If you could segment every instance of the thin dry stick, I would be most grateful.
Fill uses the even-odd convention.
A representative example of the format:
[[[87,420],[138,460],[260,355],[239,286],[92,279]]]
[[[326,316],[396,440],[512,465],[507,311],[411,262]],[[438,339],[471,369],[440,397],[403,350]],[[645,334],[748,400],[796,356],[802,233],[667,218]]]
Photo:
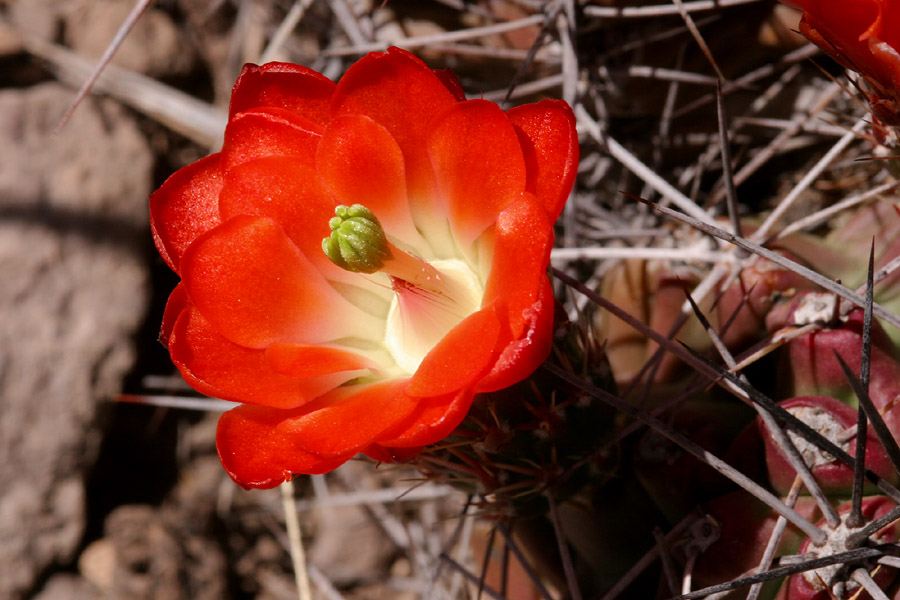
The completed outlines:
[[[610,136],[603,134],[598,123],[592,118],[582,106],[578,104],[575,108],[576,117],[584,126],[587,131],[598,143],[603,144],[609,153],[642,180],[659,193],[689,215],[702,222],[711,223],[712,219],[706,212],[689,198],[657,174]]]
[[[163,395],[121,394],[115,396],[115,401],[137,404],[143,404],[151,406],[208,412],[225,412],[237,407],[240,403],[211,398],[179,396]]]
[[[343,56],[361,54],[373,51],[382,50],[392,45],[408,48],[420,47],[437,43],[446,43],[463,40],[483,37],[529,27],[543,23],[544,15],[534,15],[520,19],[498,24],[431,35],[397,39],[322,51],[322,56]]]
[[[787,525],[787,521],[784,517],[779,516],[774,527],[757,569],[757,573],[764,572],[769,569],[773,561],[775,552],[786,529]],[[794,481],[784,502],[790,506],[794,506],[802,488],[802,481],[799,476],[794,478]],[[746,600],[757,600],[762,590],[762,583],[755,583],[749,588]]]
[[[279,26],[276,30],[265,49],[260,58],[260,63],[266,63],[274,60],[287,40],[288,39],[304,16],[305,12],[312,3],[313,0],[296,0]]]
[[[739,236],[743,235],[742,225],[739,216],[737,196],[733,174],[732,162],[728,134],[728,125],[721,82],[717,82],[717,112],[720,140],[720,147],[726,194],[728,212],[733,231]],[[747,254],[738,252],[739,257],[744,258]]]
[[[363,24],[350,7],[346,0],[330,0],[328,4],[331,10],[336,17],[342,28],[352,43],[357,46],[362,46],[372,42],[372,34],[371,27]]]
[[[281,484],[281,489],[287,533],[290,544],[290,552],[298,593],[299,600],[312,600],[308,574],[306,568],[306,560],[301,535],[299,518],[295,501],[294,489],[292,479]]]
[[[760,0],[698,0],[677,5],[668,4],[634,7],[624,7],[620,8],[614,7],[588,6],[584,8],[585,15],[597,17],[620,18],[648,18],[678,14],[683,11],[687,13],[706,11],[738,5],[753,3]]]
[[[658,211],[704,232],[756,254],[797,274],[831,292],[853,305],[864,308],[866,301],[854,292],[814,271],[744,238],[736,236],[717,227],[699,221],[658,204],[648,203]],[[900,328],[900,317],[877,303],[873,305],[873,313],[896,327]]]
[[[567,262],[576,260],[589,259],[597,260],[639,258],[690,262],[721,263],[727,254],[720,251],[711,251],[704,248],[669,248],[647,247],[579,247],[577,248],[556,248],[552,250],[551,255],[552,260],[560,262]]]
[[[563,79],[563,99],[571,106],[575,106],[577,99],[577,89],[579,65],[575,44],[576,37],[575,30],[575,4],[573,0],[559,0],[563,8],[557,15],[557,29],[562,50],[562,59],[561,72]],[[562,242],[564,246],[569,247],[576,245],[578,202],[573,190],[570,194],[569,198],[564,207],[562,217],[563,231]]]
[[[672,0],[677,8],[688,30],[713,68],[720,80],[725,81],[726,79],[714,58],[709,48],[682,0]]]
[[[134,6],[118,30],[88,78],[82,85],[77,94],[75,99],[58,123],[53,133],[58,134],[62,129],[96,82],[103,70],[110,61],[127,36],[133,28],[141,16],[152,4],[153,0],[137,0]]]
[[[214,147],[220,145],[227,118],[225,111],[217,109],[189,95],[132,71],[108,64],[92,88],[108,95],[154,119],[173,130],[206,147]],[[31,37],[24,41],[29,52],[50,63],[56,75],[62,80],[76,85],[89,76],[93,67],[91,62],[65,48]]]
[[[802,178],[772,212],[765,221],[750,237],[751,241],[759,242],[766,239],[769,233],[780,219],[800,196],[811,184],[851,142],[858,138],[858,134],[869,124],[868,118],[860,118],[851,130],[846,133]]]
[[[796,220],[777,233],[777,240],[795,232],[801,231],[815,227],[823,223],[832,217],[847,209],[857,205],[869,199],[883,194],[900,185],[900,180],[893,180],[860,194],[856,194],[838,202],[826,208]],[[876,275],[875,281],[879,280]]]
[[[873,600],[890,600],[886,593],[881,589],[871,576],[866,569],[861,567],[852,572],[851,577],[863,587],[871,596]]]
[[[671,81],[683,83],[714,86],[719,81],[717,77],[673,69],[642,65],[632,65],[627,68],[627,76],[631,78],[644,78],[662,81]]]

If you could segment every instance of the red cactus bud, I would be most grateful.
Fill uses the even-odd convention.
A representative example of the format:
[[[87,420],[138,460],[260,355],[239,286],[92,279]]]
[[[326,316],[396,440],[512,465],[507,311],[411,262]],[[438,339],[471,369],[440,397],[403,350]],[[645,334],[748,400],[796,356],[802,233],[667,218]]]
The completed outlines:
[[[681,307],[685,300],[685,289],[691,289],[697,282],[696,276],[686,271],[676,273],[670,266],[660,261],[633,259],[619,264],[606,275],[601,292],[604,297],[659,332],[667,333],[680,316]],[[594,323],[598,338],[606,341],[606,351],[616,382],[624,386],[631,381],[657,349],[657,344],[648,340],[646,336],[619,320],[599,310]],[[678,332],[677,337],[696,350],[709,346],[709,338],[696,319],[692,319]],[[656,382],[671,382],[684,372],[683,363],[671,354],[666,352],[655,374]]]
[[[778,596],[778,600],[828,600],[832,598],[862,600],[871,600],[870,596],[862,590],[850,577],[846,567],[840,564],[791,576],[783,587]],[[845,518],[837,528],[831,527],[823,520],[817,525],[829,534],[829,541],[821,547],[816,547],[807,539],[801,544],[800,554],[809,554],[810,559],[848,550],[843,543],[852,531],[844,525]],[[880,517],[895,507],[895,502],[884,496],[876,496],[862,500],[862,513],[867,521]],[[883,589],[896,577],[896,569],[880,565],[869,571],[878,586]],[[900,525],[896,522],[878,532],[874,537],[879,543],[896,542],[900,537]],[[841,505],[838,509],[839,514],[846,515],[850,509],[850,502]],[[855,568],[860,565],[854,565],[850,568]]]
[[[735,578],[758,566],[779,515],[769,507],[745,491],[739,490],[720,497],[706,504],[705,511],[719,524],[719,538],[700,555],[693,573],[696,584],[703,585],[717,583]],[[803,538],[801,532],[790,524],[785,531],[777,550],[778,555],[793,553],[799,546]],[[807,519],[814,519],[820,516],[813,499],[809,497],[800,497],[794,508]]]
[[[719,321],[723,325],[722,340],[730,349],[739,349],[759,340],[764,335],[766,318],[770,310],[780,300],[791,297],[799,290],[810,289],[812,285],[808,280],[784,268],[769,261],[761,259],[742,270],[740,278],[724,291],[716,307]],[[730,325],[724,330],[724,324],[730,321]],[[785,254],[796,260],[791,254]]]
[[[848,435],[848,431],[856,424],[857,414],[854,409],[836,399],[823,396],[796,397],[780,403],[782,407],[852,455],[856,452],[856,434]],[[833,457],[823,452],[798,435],[789,431],[788,436],[800,452],[816,480],[826,493],[849,491],[852,487],[853,470]],[[766,460],[770,482],[774,489],[781,493],[787,493],[797,475],[787,456],[762,420],[758,417],[757,425],[764,440]],[[873,431],[869,428],[866,449],[866,465],[879,475],[893,482],[897,481],[897,475],[892,468],[886,453]]]
[[[787,396],[825,395],[837,398],[854,407],[858,403],[834,353],[838,353],[856,375],[860,372],[863,329],[863,311],[859,309],[853,311],[837,325],[798,337],[788,344],[781,367],[779,381],[783,386]],[[900,364],[897,360],[897,349],[878,322],[873,321],[869,395],[895,437],[900,433]],[[802,302],[797,304],[794,316],[803,307]]]

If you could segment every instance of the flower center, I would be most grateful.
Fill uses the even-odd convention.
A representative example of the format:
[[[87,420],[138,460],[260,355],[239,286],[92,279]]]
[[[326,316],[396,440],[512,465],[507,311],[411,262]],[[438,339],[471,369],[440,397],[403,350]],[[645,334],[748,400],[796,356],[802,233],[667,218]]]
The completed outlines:
[[[453,259],[434,261],[430,263],[422,262],[432,273],[425,282],[414,282],[390,275],[392,288],[395,292],[388,315],[385,336],[386,345],[399,366],[408,373],[414,373],[427,353],[452,329],[468,316],[479,309],[483,292],[476,276],[463,261]],[[407,254],[412,260],[420,260]]]
[[[372,212],[359,204],[350,207],[339,206],[335,209],[338,216],[330,220],[331,236],[323,240],[323,250],[335,264],[349,271],[368,273],[382,272],[387,275],[394,294],[386,321],[384,344],[399,367],[408,374],[414,373],[428,352],[461,321],[480,308],[483,290],[478,278],[464,261],[456,259],[427,261],[398,249],[388,241],[379,222]]]

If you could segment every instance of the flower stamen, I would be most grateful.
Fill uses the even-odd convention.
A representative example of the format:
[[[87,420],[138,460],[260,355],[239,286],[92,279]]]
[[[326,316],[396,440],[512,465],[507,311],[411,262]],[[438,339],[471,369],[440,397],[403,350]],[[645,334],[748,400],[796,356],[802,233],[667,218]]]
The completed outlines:
[[[450,330],[479,308],[483,290],[477,278],[464,262],[456,259],[427,261],[395,247],[387,238],[378,219],[368,208],[358,204],[349,207],[339,206],[335,208],[336,216],[328,223],[333,233],[322,241],[323,251],[337,266],[353,272],[370,274],[381,272],[388,276],[392,289],[395,293],[387,319],[385,331],[385,344],[399,366],[409,373],[415,372],[424,357]]]

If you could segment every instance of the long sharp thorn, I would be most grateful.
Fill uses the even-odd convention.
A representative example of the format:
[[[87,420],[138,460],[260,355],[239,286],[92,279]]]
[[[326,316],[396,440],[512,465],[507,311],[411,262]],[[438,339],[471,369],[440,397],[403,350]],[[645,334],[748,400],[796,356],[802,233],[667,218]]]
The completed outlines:
[[[836,357],[847,379],[856,393],[860,406],[864,408],[868,419],[875,433],[885,450],[895,470],[900,474],[900,447],[888,428],[868,394],[863,388],[859,379],[855,377],[850,368],[840,355],[835,352]]]
[[[551,492],[548,491],[544,494],[548,501],[550,510],[549,512],[557,541],[570,598],[573,600],[581,600],[582,597],[575,570],[563,530],[556,502]]]
[[[670,598],[669,600],[690,600],[707,597],[712,594],[741,588],[757,583],[764,582],[836,564],[848,564],[882,556],[887,551],[893,550],[895,544],[886,544],[874,547],[861,548],[828,556],[782,566],[762,573],[732,580],[728,582],[704,588]]]
[[[848,525],[855,527],[861,526],[865,521],[862,514],[863,481],[864,477],[867,439],[867,413],[864,403],[860,401],[858,407],[856,459],[851,500],[851,507],[848,519]],[[863,335],[860,362],[860,391],[862,395],[868,396],[870,373],[872,319],[874,276],[874,238],[871,244],[867,272],[867,284],[865,297]],[[844,364],[840,361],[843,369]]]
[[[760,256],[799,275],[833,293],[854,305],[864,307],[866,302],[854,292],[822,275],[761,245],[694,218],[688,215],[636,196],[631,196],[662,214],[689,225],[696,229]],[[900,316],[873,302],[872,307],[873,313],[894,326],[900,328]]]
[[[835,457],[849,467],[853,468],[855,459],[838,446],[814,430],[805,423],[784,409],[767,396],[734,374],[724,370],[718,369],[718,378],[727,380],[745,392],[752,402],[758,403],[769,410],[776,418],[821,450]],[[865,476],[887,495],[895,501],[900,502],[900,490],[867,468]],[[705,358],[694,353],[696,359],[705,363],[711,368],[717,368]]]
[[[900,505],[881,516],[871,521],[857,531],[847,537],[847,544],[850,546],[857,546],[863,543],[869,536],[873,535],[879,530],[900,519]]]
[[[604,390],[593,385],[579,377],[564,371],[551,364],[545,364],[544,368],[573,385],[622,412],[646,424],[703,462],[739,485],[745,490],[781,514],[802,531],[815,543],[824,543],[826,536],[824,532],[767,490],[754,482],[748,477],[659,420],[630,403],[626,402]]]
[[[487,571],[496,538],[497,528],[492,526],[485,549],[485,555],[482,562],[480,575],[478,579],[478,585],[477,589],[476,600],[481,600],[482,594],[485,584]]]
[[[154,0],[137,0],[135,5],[118,30],[98,62],[90,77],[83,83],[72,103],[54,129],[54,133],[58,134],[69,120],[74,112],[89,92],[103,71],[141,16],[152,4]]]
[[[870,247],[870,252],[867,271],[867,287],[865,297],[863,331],[861,365],[860,378],[861,384],[865,391],[868,393],[870,377],[871,356],[872,324],[874,304],[874,237]]]
[[[725,112],[724,97],[722,90],[722,80],[718,78],[716,88],[718,124],[723,175],[723,182],[725,186],[727,209],[734,233],[738,236],[743,237],[743,232],[738,213],[738,206],[732,166],[732,162],[728,137],[727,124],[727,117]],[[745,250],[739,249],[737,253],[742,259],[750,254]]]
[[[480,588],[480,591],[486,594],[495,600],[507,600],[504,595],[483,584],[483,581],[470,572],[462,565],[446,553],[442,553],[438,556],[444,563],[448,564],[460,573],[473,584],[479,584]]]
[[[758,404],[753,404],[755,408],[779,447],[783,449],[791,465],[800,477],[827,520],[830,526],[835,527],[840,523],[840,517],[825,495],[796,446],[784,430],[767,409]],[[734,370],[736,364],[733,357],[689,293],[685,293],[695,315],[707,332],[714,346],[721,356],[730,370]],[[737,375],[741,379],[746,381],[745,375]]]
[[[553,600],[552,596],[540,580],[540,578],[528,562],[527,558],[518,546],[512,536],[509,532],[505,524],[500,524],[498,526],[507,546],[512,552],[518,560],[534,586],[536,590],[543,600]]]
[[[890,599],[874,580],[867,570],[863,566],[853,571],[851,577],[865,589],[874,600],[890,600]]]

